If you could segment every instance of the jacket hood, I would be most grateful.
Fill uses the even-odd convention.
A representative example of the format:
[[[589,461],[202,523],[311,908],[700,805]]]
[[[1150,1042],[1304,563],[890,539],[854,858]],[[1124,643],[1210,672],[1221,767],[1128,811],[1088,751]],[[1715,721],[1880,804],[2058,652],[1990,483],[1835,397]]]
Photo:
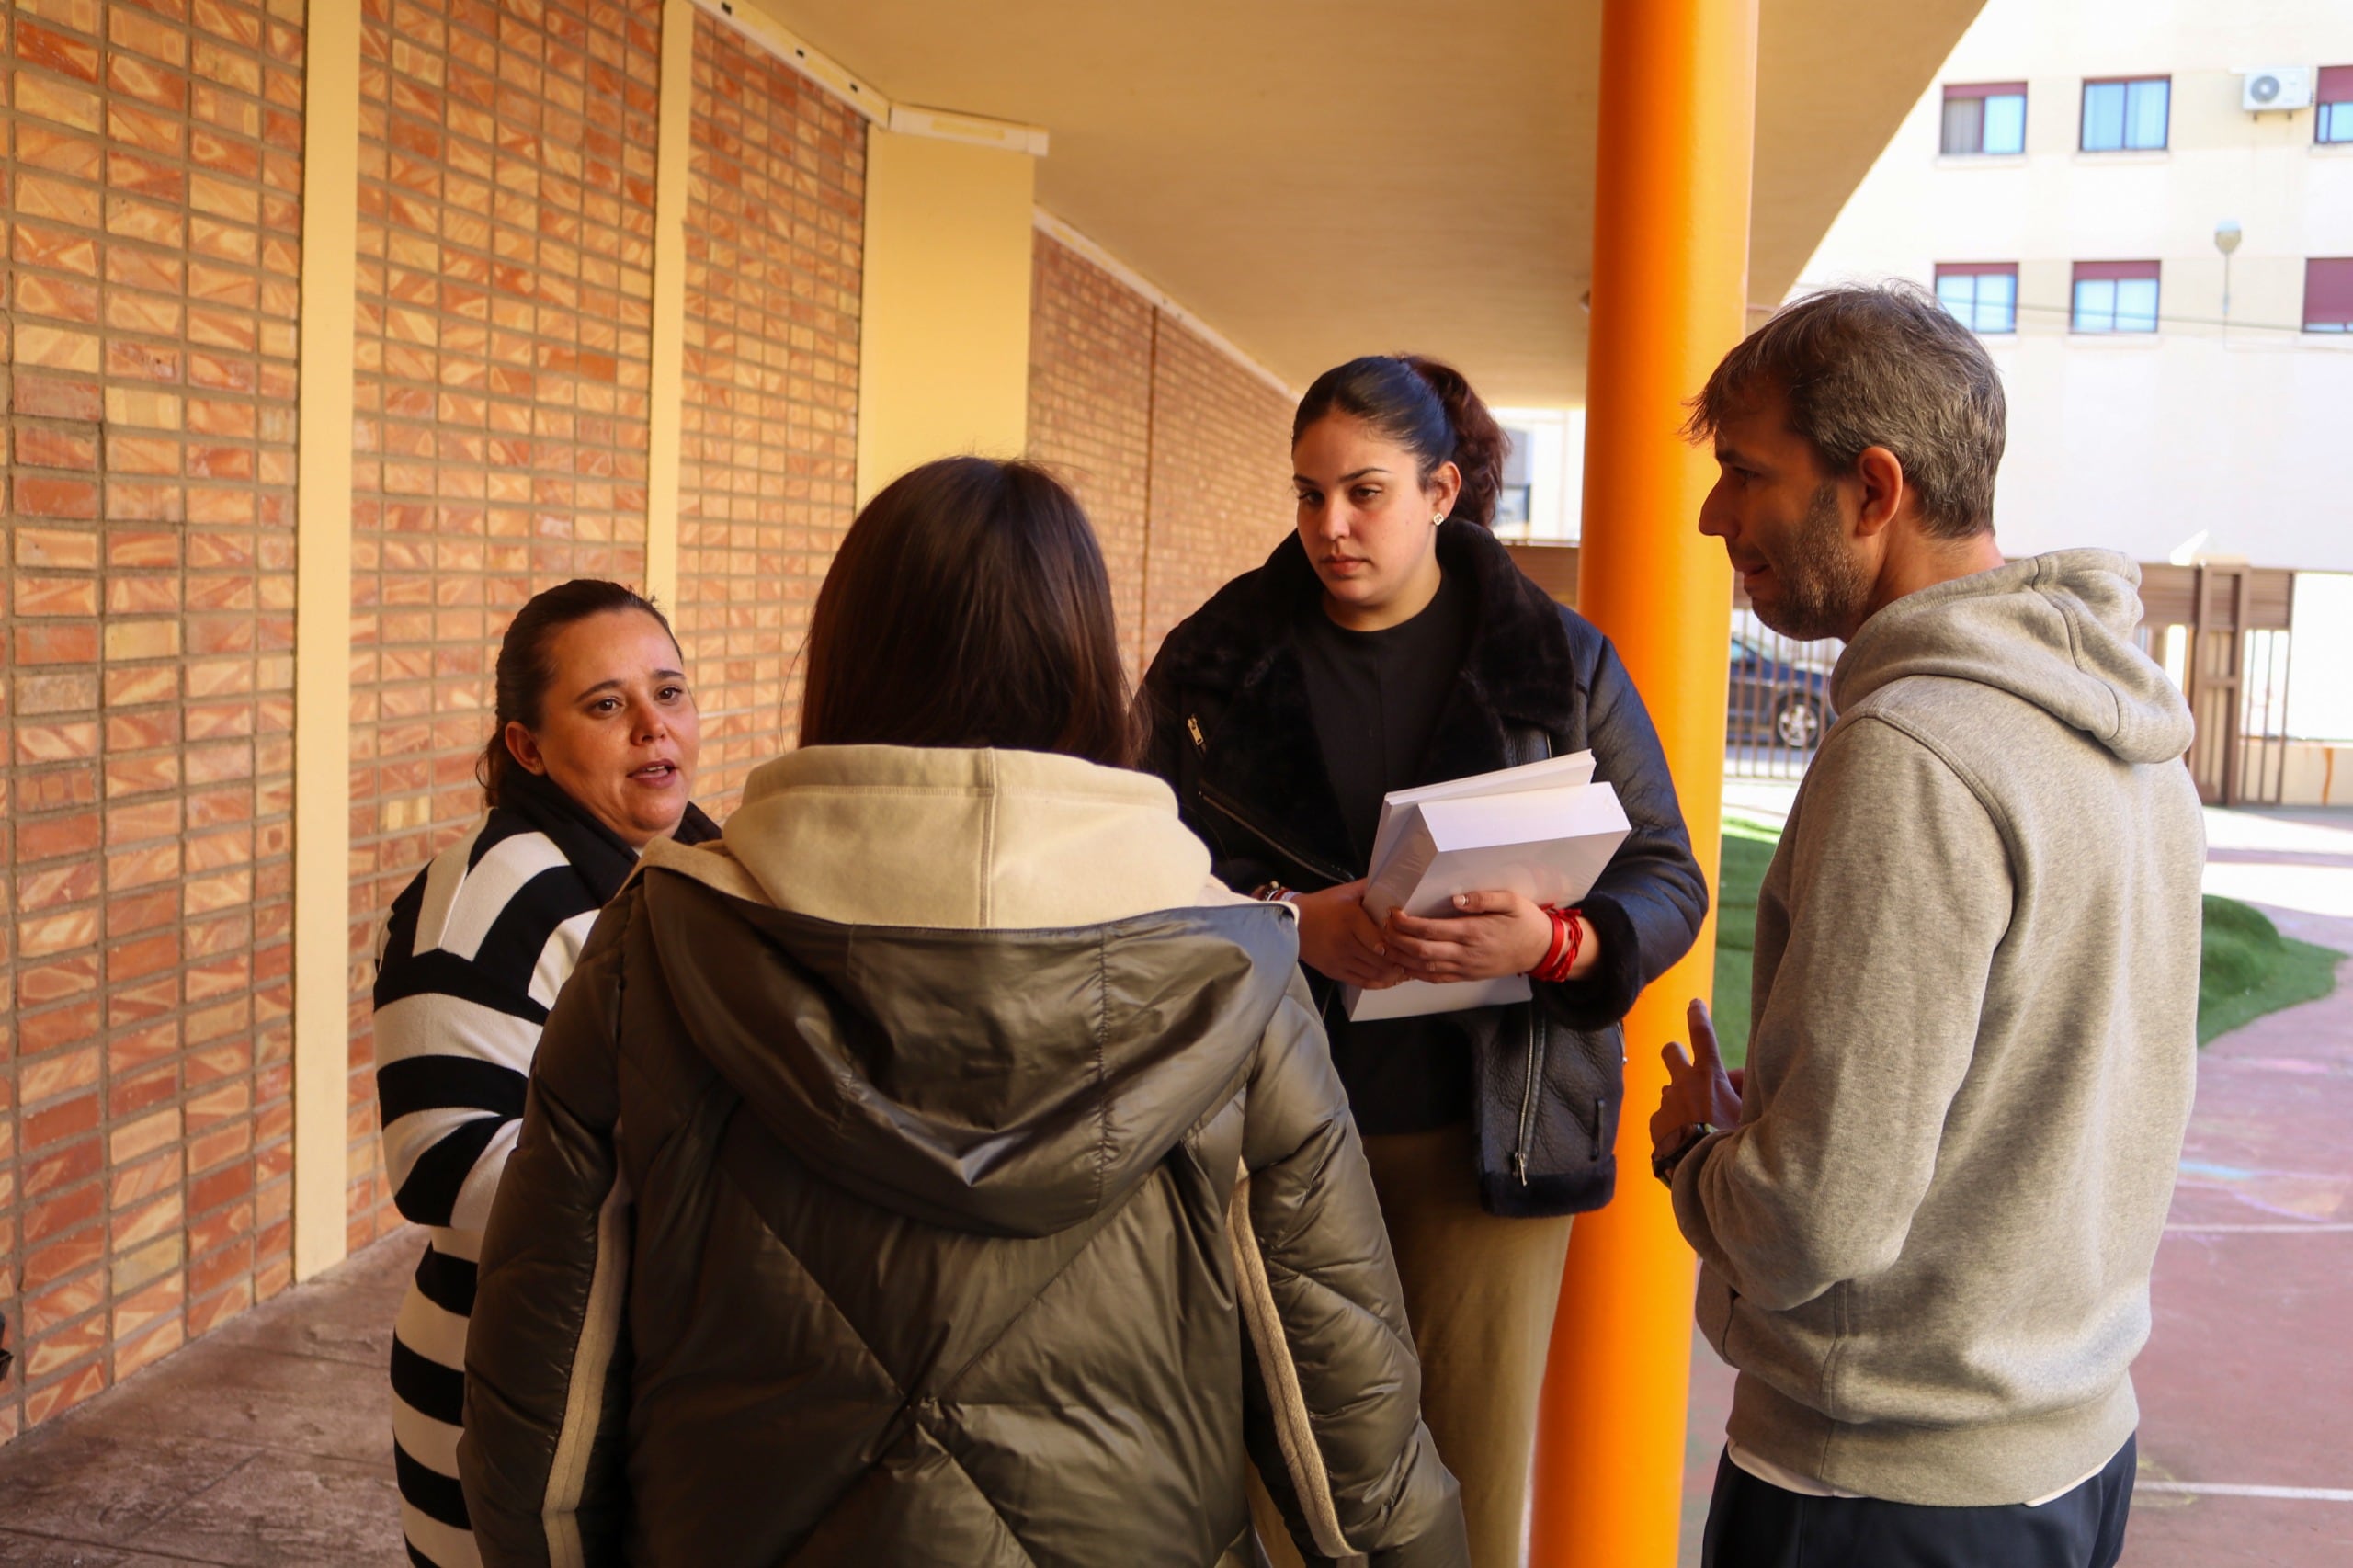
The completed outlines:
[[[717,848],[663,847],[648,853],[644,899],[665,981],[694,1041],[756,1117],[815,1173],[872,1202],[927,1222],[988,1233],[1045,1236],[1113,1209],[1242,1079],[1296,969],[1296,935],[1287,910],[1211,891],[1206,851],[1177,821],[1173,795],[1157,780],[1064,757],[1018,753],[843,746],[799,751],[756,772]]]
[[[2142,617],[2139,567],[2126,556],[2100,550],[2071,550],[2014,561],[1999,568],[1948,582],[1897,600],[1867,621],[1839,660],[1832,679],[1833,704],[1844,714],[1878,690],[1907,676],[1929,676],[1969,680],[2007,691],[2086,734],[2125,763],[2146,764],[2178,759],[2192,743],[2192,720],[2186,701],[2169,678],[2132,641]]]

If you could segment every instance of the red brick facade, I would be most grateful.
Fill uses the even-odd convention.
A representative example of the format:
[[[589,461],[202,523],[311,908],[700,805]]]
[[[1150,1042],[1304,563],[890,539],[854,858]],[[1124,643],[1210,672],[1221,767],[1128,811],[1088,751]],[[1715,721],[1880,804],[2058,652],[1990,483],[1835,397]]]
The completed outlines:
[[[706,808],[722,816],[736,800],[745,775],[798,734],[797,665],[816,589],[853,513],[865,147],[862,117],[740,37],[701,17],[696,37],[683,422],[677,627],[696,685],[703,745],[696,793]]]
[[[294,442],[304,11],[290,0],[15,0],[6,14],[5,293],[6,450],[5,650],[8,746],[0,763],[0,808],[8,819],[0,978],[9,1007],[0,1064],[0,1300],[20,1365],[0,1392],[0,1439],[57,1414],[288,1283],[290,1267],[290,852]]]
[[[1072,487],[1097,528],[1118,598],[1123,652],[1139,673],[1142,667],[1146,519],[1150,506],[1154,340],[1160,315],[1153,302],[1063,244],[1040,233],[1034,247],[1029,420],[1029,452],[1051,467]]]
[[[556,0],[527,7],[469,0],[365,0],[362,40],[359,253],[355,418],[349,1238],[358,1246],[400,1222],[382,1186],[368,1010],[375,930],[392,899],[440,845],[482,809],[473,767],[487,734],[496,642],[513,610],[538,589],[584,574],[642,583],[644,561],[654,212],[661,22],[660,0]]]
[[[0,1304],[18,1368],[0,1387],[0,1441],[67,1408],[290,1282],[290,914],[297,394],[304,44],[301,0],[16,0],[0,23],[0,406],[6,409],[0,649]],[[479,807],[473,760],[487,733],[495,640],[525,597],[563,577],[644,575],[661,0],[363,0],[354,451],[347,1240],[356,1247],[397,1226],[381,1169],[368,1001],[374,929],[392,897]],[[854,505],[866,142],[862,118],[708,17],[698,18],[693,66],[676,622],[705,717],[700,799],[723,815],[749,768],[794,737],[797,669],[813,599]],[[1098,267],[1040,240],[1031,410],[1037,453],[1071,474],[1104,534],[1133,657],[1287,528],[1286,397]]]
[[[1033,275],[1029,419],[1031,453],[1070,483],[1098,530],[1120,607],[1123,644],[1140,672],[1166,632],[1226,581],[1260,562],[1292,524],[1289,429],[1293,402],[1195,330],[1067,245],[1040,233]]]
[[[1257,565],[1296,522],[1289,431],[1296,400],[1271,388],[1196,332],[1163,317],[1155,352],[1151,512],[1143,630],[1149,650],[1227,580]]]

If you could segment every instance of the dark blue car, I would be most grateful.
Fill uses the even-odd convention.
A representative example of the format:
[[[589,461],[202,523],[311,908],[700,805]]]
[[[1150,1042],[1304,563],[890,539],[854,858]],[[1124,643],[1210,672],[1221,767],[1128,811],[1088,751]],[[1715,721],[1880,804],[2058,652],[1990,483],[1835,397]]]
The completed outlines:
[[[1777,657],[1765,639],[1737,629],[1730,640],[1727,741],[1768,744],[1802,751],[1813,750],[1836,717],[1830,698],[1828,670],[1814,662]]]

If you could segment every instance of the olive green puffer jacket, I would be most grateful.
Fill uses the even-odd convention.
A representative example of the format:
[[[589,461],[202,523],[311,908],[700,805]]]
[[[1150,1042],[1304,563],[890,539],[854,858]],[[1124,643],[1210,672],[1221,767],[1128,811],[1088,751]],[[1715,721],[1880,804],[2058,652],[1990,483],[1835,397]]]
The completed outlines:
[[[1245,1463],[1255,1460],[1312,1557],[1369,1551],[1385,1564],[1465,1562],[1456,1489],[1418,1419],[1418,1372],[1382,1224],[1345,1099],[1298,977],[1290,917],[1269,905],[1159,907],[1084,926],[1013,928],[985,896],[961,928],[816,918],[811,904],[848,912],[915,865],[838,868],[839,895],[797,896],[788,867],[835,852],[841,825],[810,802],[846,779],[946,786],[951,811],[980,801],[974,851],[1033,892],[1039,877],[1111,876],[1113,906],[1207,881],[1206,856],[1146,874],[1086,854],[1087,814],[1181,858],[1173,799],[1155,779],[1025,755],[827,747],[761,769],[720,854],[665,847],[603,916],[541,1039],[523,1125],[487,1231],[470,1339],[461,1473],[486,1564],[882,1565],[1207,1568],[1245,1536]],[[922,855],[932,815],[899,821],[889,804],[856,828],[879,859]]]

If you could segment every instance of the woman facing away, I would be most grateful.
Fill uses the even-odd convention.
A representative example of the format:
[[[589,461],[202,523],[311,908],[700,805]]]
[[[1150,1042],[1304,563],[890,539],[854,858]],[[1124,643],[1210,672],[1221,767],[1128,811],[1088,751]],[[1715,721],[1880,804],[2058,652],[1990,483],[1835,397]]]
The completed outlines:
[[[1169,783],[1226,884],[1297,908],[1302,952],[1381,1198],[1424,1370],[1423,1410],[1442,1455],[1461,1481],[1473,1561],[1484,1568],[1518,1563],[1536,1415],[1573,1215],[1610,1198],[1624,1055],[1620,1023],[1641,990],[1691,947],[1708,900],[1649,715],[1606,638],[1529,581],[1489,531],[1506,444],[1502,431],[1459,372],[1425,358],[1368,356],[1326,372],[1311,386],[1294,417],[1296,532],[1169,634],[1144,683],[1154,730],[1147,767]],[[1474,894],[1457,919],[1371,921],[1360,900],[1383,795],[1589,748],[1633,830],[1579,909],[1550,913],[1506,891]],[[1408,978],[1445,983],[1529,973],[1533,1002],[1353,1025],[1336,1004],[1340,984],[1380,987]]]
[[[850,528],[814,607],[800,749],[757,769],[717,846],[656,848],[600,923],[535,1058],[524,1130],[490,1221],[470,1343],[461,1475],[486,1563],[1205,1568],[1246,1545],[1245,1454],[1279,1475],[1313,1551],[1452,1568],[1466,1562],[1457,1493],[1417,1416],[1418,1371],[1370,1176],[1298,971],[1292,916],[1227,893],[1161,781],[1130,769],[1136,736],[1102,559],[1076,502],[1037,468],[965,457],[920,467],[878,494]]]
[[[429,1241],[396,1324],[392,1366],[396,1469],[410,1558],[435,1568],[465,1568],[479,1562],[457,1475],[465,1346],[482,1234],[523,1116],[526,1078],[550,1007],[576,963],[591,926],[651,841],[710,839],[718,830],[688,800],[699,744],[697,712],[667,622],[651,603],[618,583],[577,579],[537,595],[516,615],[501,643],[495,669],[495,728],[477,767],[488,808],[395,899],[379,942],[374,1030],[387,1176],[402,1215],[429,1228]]]

